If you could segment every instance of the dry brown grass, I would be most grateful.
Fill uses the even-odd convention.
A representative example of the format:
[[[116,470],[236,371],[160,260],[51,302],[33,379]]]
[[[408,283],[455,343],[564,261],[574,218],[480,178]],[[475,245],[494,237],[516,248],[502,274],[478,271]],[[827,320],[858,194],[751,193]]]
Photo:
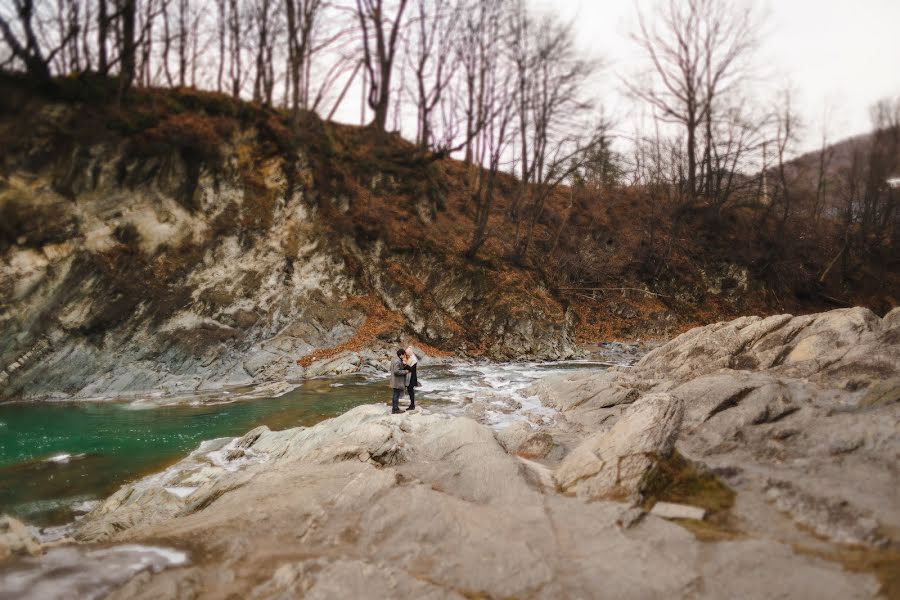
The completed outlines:
[[[381,336],[387,334],[399,333],[403,328],[405,321],[402,316],[386,308],[382,302],[374,295],[353,296],[344,302],[344,307],[367,315],[363,324],[349,340],[334,347],[318,350],[296,361],[300,366],[307,367],[315,362],[331,358],[348,351],[357,352],[373,346],[375,341]]]

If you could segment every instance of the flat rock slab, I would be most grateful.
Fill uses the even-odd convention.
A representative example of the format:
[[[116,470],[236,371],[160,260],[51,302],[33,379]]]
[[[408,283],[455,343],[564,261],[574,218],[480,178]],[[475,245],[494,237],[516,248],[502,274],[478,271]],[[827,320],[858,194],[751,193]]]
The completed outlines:
[[[706,513],[705,509],[688,505],[664,502],[657,502],[653,507],[649,514],[659,517],[669,519],[684,519],[703,520]]]

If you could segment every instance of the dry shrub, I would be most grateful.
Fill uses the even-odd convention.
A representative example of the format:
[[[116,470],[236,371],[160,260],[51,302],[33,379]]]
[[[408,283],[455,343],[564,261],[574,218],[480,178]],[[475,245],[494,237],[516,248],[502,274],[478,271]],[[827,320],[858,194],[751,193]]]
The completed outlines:
[[[165,118],[157,125],[147,130],[137,137],[137,150],[147,154],[153,154],[169,148],[181,151],[183,155],[206,161],[217,163],[222,159],[222,147],[235,131],[236,125],[233,120],[223,117],[212,117],[198,113],[178,113]]]
[[[25,198],[7,197],[0,200],[0,248],[20,243],[28,247],[39,247],[47,244],[65,241],[71,236],[77,225],[74,216],[62,206],[55,204],[39,204],[30,202]]]
[[[350,340],[331,348],[318,350],[298,360],[298,364],[305,368],[317,361],[334,357],[346,351],[352,351],[356,352],[372,347],[377,339],[399,335],[404,328],[405,320],[401,315],[388,309],[379,298],[372,294],[367,295],[351,297],[344,302],[344,307],[351,310],[358,311],[366,315],[366,319]]]
[[[272,226],[278,199],[276,192],[268,187],[262,175],[256,170],[246,170],[241,172],[241,177],[244,189],[244,200],[240,215],[240,225],[246,230],[267,230]]]
[[[259,123],[259,135],[262,141],[271,143],[274,147],[275,152],[284,155],[291,155],[297,152],[298,146],[298,141],[297,137],[285,123],[283,118],[278,114],[273,112],[269,112],[260,118]]]

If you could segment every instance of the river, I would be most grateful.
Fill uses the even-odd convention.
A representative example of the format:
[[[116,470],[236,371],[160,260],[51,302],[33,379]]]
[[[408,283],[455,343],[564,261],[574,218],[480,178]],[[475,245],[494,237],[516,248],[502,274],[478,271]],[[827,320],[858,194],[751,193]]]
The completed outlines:
[[[350,377],[297,381],[295,389],[276,397],[255,397],[252,389],[233,390],[180,398],[176,401],[150,396],[121,401],[15,403],[0,405],[0,513],[9,513],[30,524],[41,527],[68,523],[125,483],[175,463],[205,440],[237,436],[260,424],[279,429],[312,425],[364,403],[389,402],[390,393],[383,378]],[[551,372],[570,369],[601,368],[600,363],[574,361],[550,363],[464,363],[419,368],[422,385],[417,394],[417,404],[428,410],[462,414],[473,400],[486,402],[487,407],[478,417],[495,427],[503,427],[517,419],[552,420],[553,412],[522,392],[533,381]]]

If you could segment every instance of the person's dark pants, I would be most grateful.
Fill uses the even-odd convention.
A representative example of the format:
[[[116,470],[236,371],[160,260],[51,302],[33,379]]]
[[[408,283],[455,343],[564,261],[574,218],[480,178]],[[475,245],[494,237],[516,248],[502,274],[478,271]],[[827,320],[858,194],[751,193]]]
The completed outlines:
[[[399,400],[402,393],[402,389],[393,389],[392,406],[392,411],[399,411]]]
[[[410,404],[407,410],[411,410],[415,408],[415,389],[414,385],[410,385],[406,388],[410,399]]]

